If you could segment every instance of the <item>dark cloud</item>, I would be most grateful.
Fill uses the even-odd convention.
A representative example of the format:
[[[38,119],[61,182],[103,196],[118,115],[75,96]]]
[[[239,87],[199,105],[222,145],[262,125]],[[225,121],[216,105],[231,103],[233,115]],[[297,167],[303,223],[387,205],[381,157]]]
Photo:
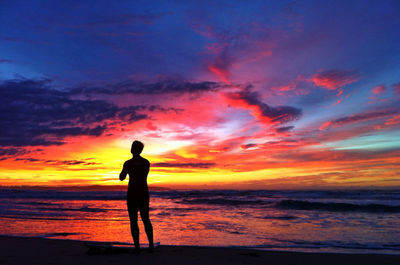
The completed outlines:
[[[184,168],[208,168],[212,167],[216,165],[215,163],[170,163],[164,162],[166,163],[160,162],[162,163],[155,163],[150,166],[155,167],[165,167]]]
[[[336,150],[315,152],[305,151],[301,151],[297,150],[293,151],[280,152],[272,155],[274,158],[287,161],[305,162],[324,161],[333,161],[366,160],[370,159],[375,160],[381,158],[393,157],[398,156],[400,152],[399,148],[391,148],[393,149],[381,150]],[[369,168],[372,166],[369,164],[364,164],[365,167]],[[392,163],[391,161],[387,163]],[[378,164],[373,164],[376,166]],[[397,163],[397,161],[394,162]]]
[[[71,98],[70,93],[54,89],[51,85],[51,80],[39,80],[19,79],[17,80],[10,80],[0,83],[0,146],[32,146],[43,145],[43,146],[64,144],[63,138],[70,136],[78,136],[82,135],[95,136],[103,135],[107,128],[107,121],[114,119],[118,119],[131,122],[147,118],[146,114],[137,113],[139,109],[146,109],[144,106],[119,107],[112,103],[103,100],[75,99]]]
[[[357,122],[369,120],[383,118],[393,114],[397,114],[399,112],[395,110],[386,110],[384,111],[378,111],[366,113],[362,113],[344,117],[332,121],[332,125],[342,125],[352,123],[357,123]]]
[[[84,165],[98,165],[101,163],[92,162],[85,160],[51,160],[39,159],[28,157],[26,158],[18,158],[14,159],[15,161],[34,162],[41,162],[41,164],[46,164],[56,166],[60,166],[67,165],[65,166]]]
[[[328,121],[322,124],[319,129],[324,130],[331,127],[335,127],[342,126],[348,124],[356,123],[366,121],[385,118],[391,115],[399,113],[399,111],[395,109],[391,109],[389,110],[375,111],[363,113],[356,114],[339,118],[334,120]]]
[[[130,42],[129,38],[148,35],[146,28],[154,24],[159,20],[167,16],[173,15],[173,12],[160,12],[156,13],[147,11],[140,14],[124,13],[116,15],[114,14],[110,15],[105,13],[92,15],[87,15],[85,24],[78,21],[75,22],[74,19],[61,19],[57,17],[47,17],[45,22],[40,27],[40,29],[47,31],[51,29],[55,30],[61,28],[65,29],[65,34],[72,36],[81,36],[90,37],[95,39],[99,38],[105,38],[106,40],[100,42],[103,44],[110,44],[111,38],[115,37],[124,39],[123,43]],[[120,41],[119,44],[123,44]]]
[[[140,23],[147,24],[151,24],[155,23],[158,19],[175,14],[172,12],[163,12],[155,13],[148,12],[141,14],[120,14],[117,16],[98,16],[90,22],[84,24],[76,25],[76,27],[87,27],[91,28],[106,27],[113,26],[130,25]]]
[[[258,144],[248,143],[250,144],[246,144],[239,146],[243,149],[248,149],[254,147],[258,146],[256,145]]]
[[[294,107],[288,106],[284,106],[272,107],[267,104],[262,102],[258,93],[256,92],[250,92],[249,89],[244,89],[243,91],[234,94],[233,98],[236,99],[242,100],[249,105],[258,107],[260,111],[262,116],[270,119],[272,123],[285,123],[296,120],[300,118],[302,114],[302,110]]]
[[[284,127],[280,127],[276,128],[276,132],[280,133],[285,132],[292,131],[290,130],[294,129],[294,126],[286,126]]]
[[[44,163],[52,165],[68,165],[66,166],[75,165],[99,165],[100,163],[93,162],[89,162],[85,160],[45,160]]]
[[[0,59],[0,63],[9,63],[14,62],[12,60],[4,59]]]
[[[266,146],[274,145],[278,145],[282,146],[283,145],[288,146],[292,146],[297,144],[298,142],[298,140],[292,139],[285,139],[283,140],[269,141],[263,144]]]
[[[48,42],[35,40],[26,38],[23,38],[19,36],[18,37],[8,36],[0,35],[0,41],[18,42],[26,43],[31,44],[48,44]]]
[[[0,157],[5,156],[7,156],[20,155],[25,153],[25,151],[19,148],[0,148]]]
[[[137,105],[135,106],[131,106],[120,108],[117,114],[117,117],[121,120],[131,122],[137,121],[143,119],[149,118],[147,114],[141,114],[137,112],[141,111],[160,112],[173,112],[177,114],[182,113],[183,109],[171,107],[164,108],[159,105],[151,105],[147,106],[141,105]]]
[[[169,108],[162,107],[158,105],[151,105],[146,108],[150,111],[171,112],[175,112],[176,114],[180,113],[184,111],[184,109],[179,108],[167,107]]]
[[[36,162],[41,161],[41,159],[31,158],[17,158],[13,160],[16,161],[21,161]]]
[[[28,153],[29,152],[22,148],[16,148],[13,147],[9,148],[0,148],[0,161],[14,157]]]
[[[98,87],[94,86],[82,86],[75,88],[70,91],[71,94],[80,94],[84,95],[99,94],[113,95],[134,94],[159,94],[182,93],[193,93],[202,92],[213,91],[222,86],[221,84],[214,82],[202,81],[204,82],[190,82],[170,79],[152,83],[146,83],[129,80],[115,84]]]
[[[149,117],[145,114],[138,114],[137,111],[143,109],[143,107],[139,106],[130,106],[128,107],[122,108],[118,113],[118,118],[122,120],[131,122],[140,120],[148,118]]]

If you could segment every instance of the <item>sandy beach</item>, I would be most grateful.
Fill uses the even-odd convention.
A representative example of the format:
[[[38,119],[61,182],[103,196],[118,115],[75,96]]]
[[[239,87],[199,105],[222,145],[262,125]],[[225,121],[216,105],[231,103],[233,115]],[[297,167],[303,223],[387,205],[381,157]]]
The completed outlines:
[[[217,264],[221,265],[228,264],[286,264],[284,265],[305,264],[309,265],[316,264],[322,264],[327,265],[332,264],[374,264],[378,265],[391,264],[400,264],[400,256],[371,254],[343,254],[321,253],[306,253],[275,251],[265,251],[242,249],[199,247],[169,246],[159,246],[153,254],[144,251],[139,255],[126,253],[110,254],[88,254],[88,249],[82,241],[60,240],[36,238],[27,238],[0,236],[0,264],[7,265],[38,264],[94,264],[98,265],[107,264],[111,264],[115,265],[122,264],[172,264],[176,265],[183,264],[189,264],[193,265],[198,264]]]

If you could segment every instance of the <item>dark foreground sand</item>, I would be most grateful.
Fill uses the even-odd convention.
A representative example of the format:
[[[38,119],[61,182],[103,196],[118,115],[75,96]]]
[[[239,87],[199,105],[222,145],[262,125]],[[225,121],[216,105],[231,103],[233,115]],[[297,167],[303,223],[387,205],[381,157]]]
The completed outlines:
[[[217,264],[221,265],[240,264],[285,264],[289,265],[300,264],[304,264],[311,265],[316,264],[327,265],[331,264],[340,265],[372,264],[377,265],[393,264],[400,265],[400,256],[386,255],[362,254],[335,254],[313,253],[305,253],[270,251],[261,251],[225,248],[189,247],[163,246],[157,247],[155,253],[151,254],[144,251],[139,255],[125,253],[113,254],[87,254],[88,248],[84,246],[83,242],[77,241],[44,239],[34,238],[23,238],[0,236],[0,264],[5,265],[11,264],[15,265],[36,264],[70,264],[77,265],[82,264],[95,265],[110,264],[114,265],[125,264],[168,264],[179,265],[183,264],[194,265],[198,264],[205,265]]]

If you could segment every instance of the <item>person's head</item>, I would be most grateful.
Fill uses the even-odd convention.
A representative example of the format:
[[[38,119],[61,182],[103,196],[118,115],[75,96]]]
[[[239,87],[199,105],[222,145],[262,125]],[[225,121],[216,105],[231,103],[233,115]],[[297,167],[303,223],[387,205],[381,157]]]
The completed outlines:
[[[141,142],[136,140],[132,143],[131,150],[132,155],[140,155],[144,147],[144,144]]]

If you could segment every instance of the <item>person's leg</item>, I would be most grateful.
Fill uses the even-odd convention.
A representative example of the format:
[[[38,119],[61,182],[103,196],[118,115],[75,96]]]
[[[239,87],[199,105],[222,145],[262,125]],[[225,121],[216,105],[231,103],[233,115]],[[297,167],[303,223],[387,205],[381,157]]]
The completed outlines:
[[[149,242],[149,250],[152,251],[153,251],[154,247],[153,238],[153,229],[149,216],[149,204],[150,203],[146,202],[140,207],[140,212],[141,218],[143,222],[145,229],[146,234]]]
[[[131,234],[132,236],[136,251],[139,251],[140,249],[139,236],[138,217],[138,208],[136,204],[132,203],[128,203],[128,209],[130,221]]]

